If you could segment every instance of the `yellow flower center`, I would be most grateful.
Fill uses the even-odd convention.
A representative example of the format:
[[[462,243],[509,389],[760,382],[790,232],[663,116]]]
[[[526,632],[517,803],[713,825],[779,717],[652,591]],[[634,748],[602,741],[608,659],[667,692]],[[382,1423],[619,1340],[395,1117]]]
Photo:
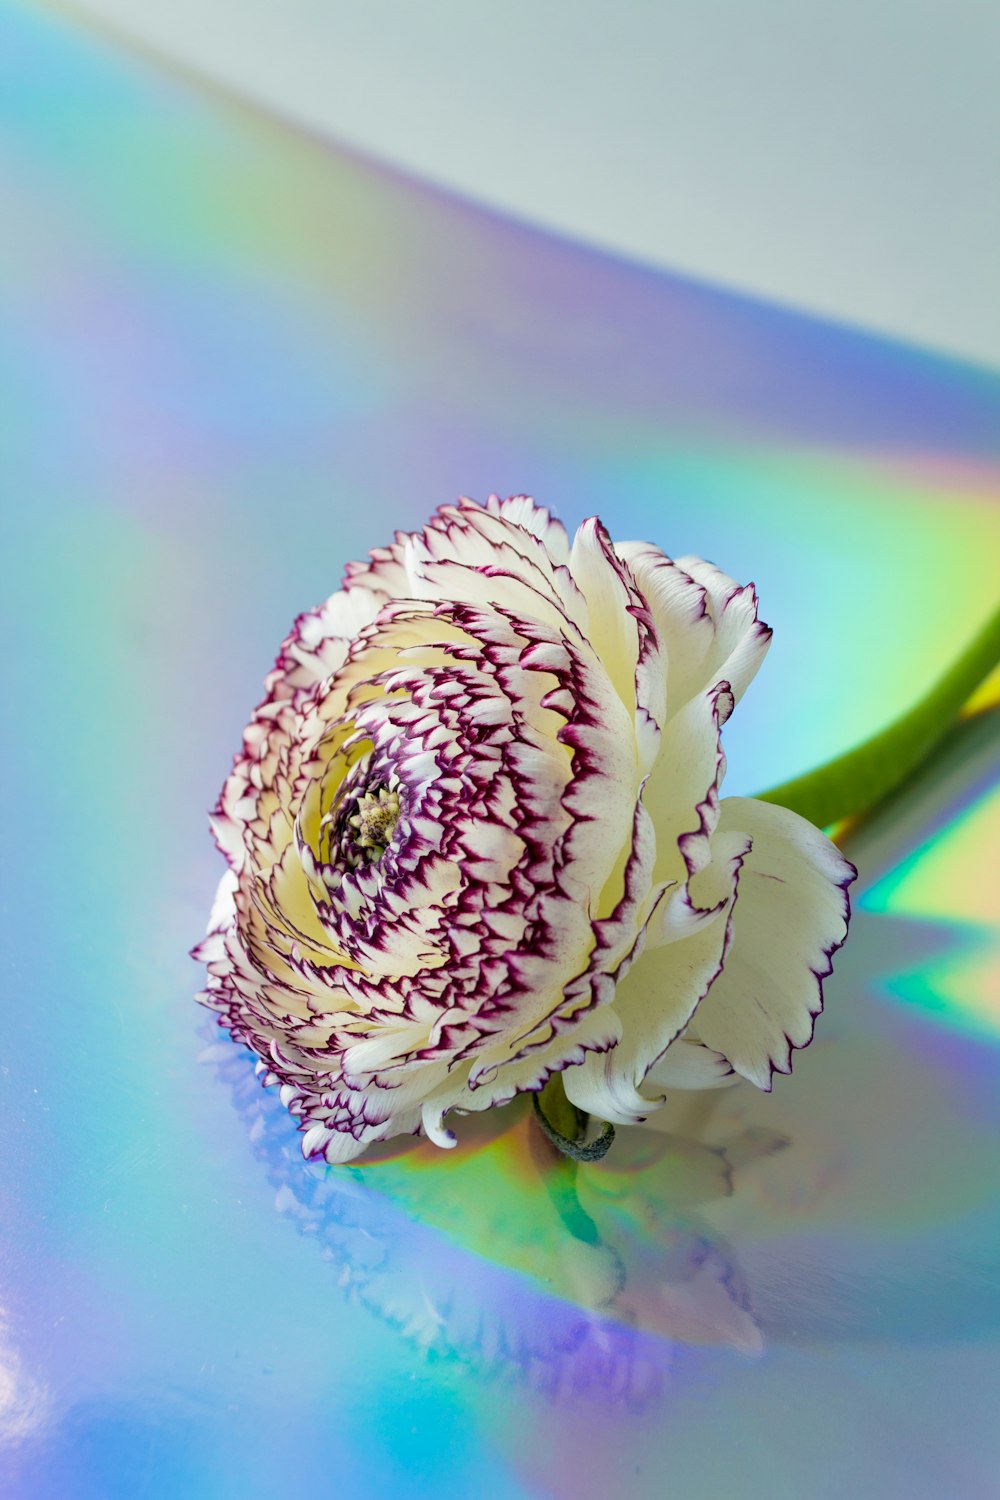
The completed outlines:
[[[372,861],[376,861],[381,857],[392,838],[399,817],[400,809],[398,794],[383,786],[376,793],[366,792],[358,798],[358,812],[347,821],[354,831],[354,843]]]

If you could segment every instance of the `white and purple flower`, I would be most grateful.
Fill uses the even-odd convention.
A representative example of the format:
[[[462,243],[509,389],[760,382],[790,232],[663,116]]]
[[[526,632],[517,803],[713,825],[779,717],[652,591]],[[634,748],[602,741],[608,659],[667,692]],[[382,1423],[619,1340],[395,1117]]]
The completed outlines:
[[[416,1131],[450,1146],[447,1113],[487,1109],[562,1072],[566,1095],[582,1110],[618,1124],[640,1121],[658,1106],[665,1088],[707,1088],[745,1077],[765,1090],[812,1036],[832,955],[846,936],[853,868],[818,830],[788,809],[718,794],[725,767],[719,732],[765,656],[772,632],[758,620],[756,594],[699,559],[671,560],[650,544],[614,544],[594,518],[574,538],[526,496],[480,505],[465,500],[348,570],[343,589],[297,621],[272,671],[212,820],[228,866],[199,956],[208,963],[207,1005],[260,1057],[259,1070],[300,1122],[305,1155],[345,1162],[379,1139]]]

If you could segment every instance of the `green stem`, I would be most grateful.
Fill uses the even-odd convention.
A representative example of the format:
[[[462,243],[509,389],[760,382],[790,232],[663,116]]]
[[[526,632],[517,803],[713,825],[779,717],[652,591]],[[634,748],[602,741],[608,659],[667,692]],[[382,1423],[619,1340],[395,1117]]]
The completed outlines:
[[[788,807],[822,828],[863,812],[897,787],[928,755],[945,734],[972,693],[1000,661],[1000,607],[988,619],[967,648],[924,697],[912,709],[874,737],[827,764],[758,795],[759,800]]]
[[[531,1095],[535,1114],[545,1134],[561,1153],[574,1162],[599,1160],[605,1155],[613,1141],[615,1133],[613,1125],[607,1124],[596,1140],[586,1143],[589,1116],[570,1102],[566,1095],[561,1073],[557,1072],[550,1077],[541,1092]]]

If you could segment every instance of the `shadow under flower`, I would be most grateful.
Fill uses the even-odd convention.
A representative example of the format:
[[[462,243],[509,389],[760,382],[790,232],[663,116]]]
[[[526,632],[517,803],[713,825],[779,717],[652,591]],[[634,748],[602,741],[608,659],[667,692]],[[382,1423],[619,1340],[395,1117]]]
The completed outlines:
[[[516,1380],[556,1401],[585,1397],[643,1409],[663,1392],[678,1346],[727,1347],[753,1357],[764,1348],[747,1287],[730,1247],[699,1211],[702,1206],[730,1196],[744,1165],[783,1146],[782,1138],[763,1129],[739,1132],[721,1146],[642,1129],[621,1131],[611,1157],[579,1169],[556,1152],[539,1130],[526,1099],[462,1123],[460,1144],[447,1154],[424,1142],[373,1151],[359,1164],[332,1167],[302,1160],[298,1135],[274,1092],[262,1089],[246,1049],[218,1036],[202,1055],[226,1084],[275,1192],[275,1208],[320,1245],[344,1296],[359,1301],[433,1360],[453,1360],[489,1380]]]

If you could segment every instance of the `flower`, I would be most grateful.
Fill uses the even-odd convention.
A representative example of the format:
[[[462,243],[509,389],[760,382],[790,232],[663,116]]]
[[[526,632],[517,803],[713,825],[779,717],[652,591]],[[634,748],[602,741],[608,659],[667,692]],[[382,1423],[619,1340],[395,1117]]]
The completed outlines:
[[[651,544],[614,544],[597,519],[586,521],[571,544],[562,526],[527,496],[463,501],[348,568],[342,590],[298,619],[280,652],[213,815],[214,832],[230,866],[220,885],[207,937],[196,952],[209,966],[205,1003],[259,1056],[258,1070],[300,1122],[303,1154],[341,1163],[388,1136],[422,1131],[443,1147],[454,1142],[446,1114],[487,1109],[562,1072],[567,1097],[582,1110],[618,1124],[640,1121],[658,1106],[665,1088],[706,1088],[744,1077],[765,1090],[811,1039],[833,953],[846,937],[852,867],[819,831],[788,809],[718,794],[725,767],[720,731],[764,658],[772,632],[758,620],[756,594],[699,559],[671,560]]]

